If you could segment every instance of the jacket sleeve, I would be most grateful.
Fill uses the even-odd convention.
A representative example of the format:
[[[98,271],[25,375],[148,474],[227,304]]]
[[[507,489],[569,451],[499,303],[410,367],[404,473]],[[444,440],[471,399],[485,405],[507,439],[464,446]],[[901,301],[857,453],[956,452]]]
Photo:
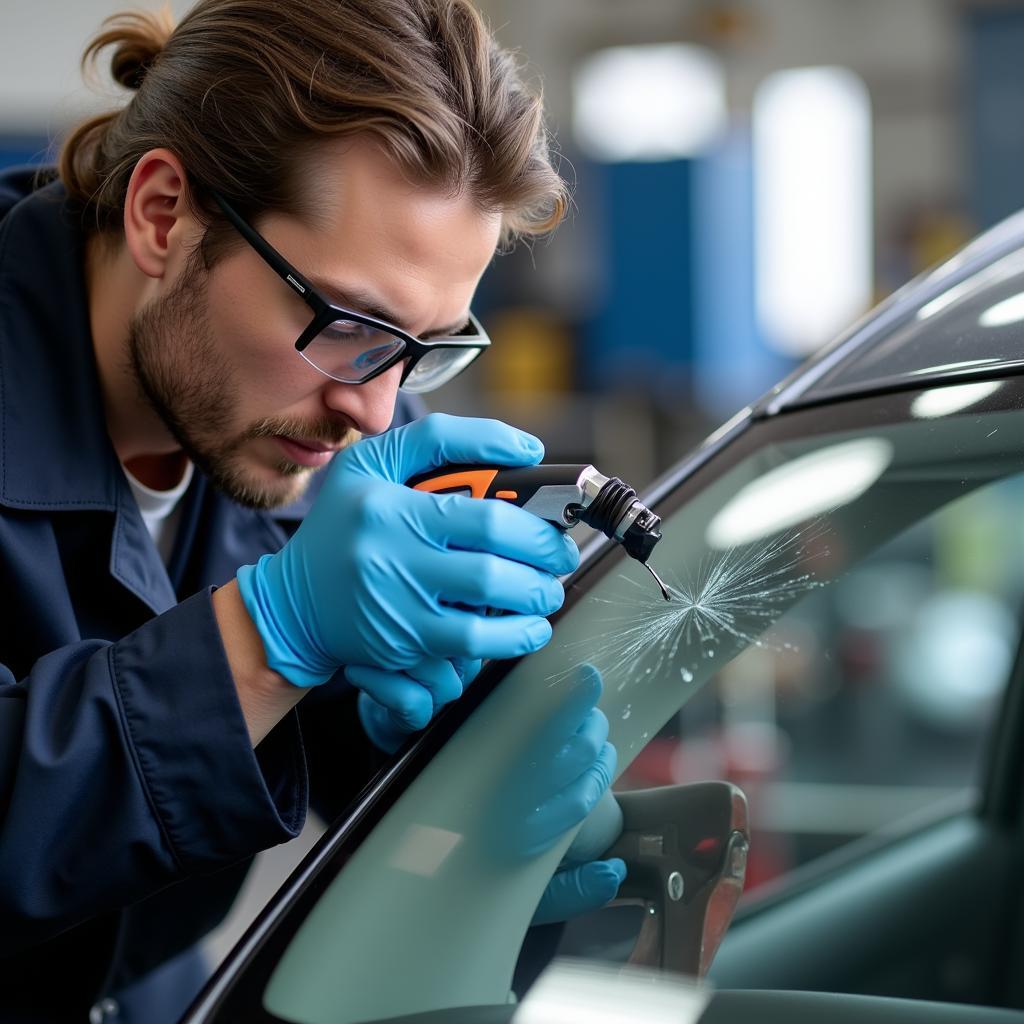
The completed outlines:
[[[358,691],[346,682],[342,673],[338,673],[331,682],[315,688],[300,703],[297,708],[308,765],[311,808],[328,824],[345,811],[366,785],[392,761],[392,757],[377,749],[363,731],[356,708]]]
[[[222,867],[257,851],[292,838],[301,830],[306,808],[306,773],[295,715],[288,716],[253,752],[213,612],[210,591],[202,591],[116,642],[86,641],[58,649],[39,659],[20,681],[0,665],[0,956],[29,947],[85,920],[135,902],[182,878]]]

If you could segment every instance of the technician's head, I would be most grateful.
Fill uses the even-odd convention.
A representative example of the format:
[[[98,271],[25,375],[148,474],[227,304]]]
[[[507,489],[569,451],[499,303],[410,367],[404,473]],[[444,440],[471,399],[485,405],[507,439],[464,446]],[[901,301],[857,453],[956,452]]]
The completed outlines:
[[[524,88],[511,57],[499,49],[467,0],[201,0],[174,30],[165,16],[123,15],[111,20],[86,51],[86,60],[112,45],[112,73],[135,94],[122,110],[86,122],[68,139],[61,155],[61,177],[89,232],[90,296],[97,338],[101,308],[125,311],[115,353],[97,350],[114,443],[130,455],[180,446],[234,498],[261,507],[297,498],[313,470],[356,433],[378,433],[390,423],[398,387],[427,391],[469,363],[478,326],[468,315],[475,287],[499,244],[553,228],[566,208],[565,188],[550,164],[539,99]],[[425,353],[401,333],[429,341],[454,336],[455,346]],[[327,303],[368,317],[345,321]]]

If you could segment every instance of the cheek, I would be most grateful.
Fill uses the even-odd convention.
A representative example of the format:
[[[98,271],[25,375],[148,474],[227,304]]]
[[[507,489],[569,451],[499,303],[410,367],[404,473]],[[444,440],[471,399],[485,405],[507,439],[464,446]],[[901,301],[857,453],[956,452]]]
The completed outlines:
[[[289,301],[290,295],[278,295],[273,282],[263,289],[249,289],[226,274],[222,286],[210,288],[210,322],[215,342],[246,404],[251,400],[264,404],[269,401],[276,405],[289,401],[292,396],[309,391],[311,369],[294,348],[294,343],[308,323],[311,315],[305,307]]]

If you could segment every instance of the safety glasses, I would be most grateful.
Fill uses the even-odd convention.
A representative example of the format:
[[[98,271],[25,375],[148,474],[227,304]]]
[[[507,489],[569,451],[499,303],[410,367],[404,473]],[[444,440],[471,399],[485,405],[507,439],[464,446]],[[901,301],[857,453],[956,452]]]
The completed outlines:
[[[211,195],[224,214],[247,242],[289,287],[300,296],[313,312],[313,319],[295,342],[295,348],[308,363],[331,379],[348,384],[364,384],[404,361],[401,386],[405,392],[424,393],[442,386],[460,373],[490,345],[490,340],[476,318],[470,313],[466,327],[456,335],[420,339],[383,320],[334,304],[316,288],[239,215],[222,196],[213,191]]]

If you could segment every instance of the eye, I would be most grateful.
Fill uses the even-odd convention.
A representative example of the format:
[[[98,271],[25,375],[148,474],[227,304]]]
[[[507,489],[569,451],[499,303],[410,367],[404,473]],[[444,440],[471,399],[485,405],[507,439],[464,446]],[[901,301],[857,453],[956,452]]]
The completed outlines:
[[[353,321],[339,320],[332,323],[321,333],[326,339],[343,342],[364,338],[367,329],[363,325]]]

